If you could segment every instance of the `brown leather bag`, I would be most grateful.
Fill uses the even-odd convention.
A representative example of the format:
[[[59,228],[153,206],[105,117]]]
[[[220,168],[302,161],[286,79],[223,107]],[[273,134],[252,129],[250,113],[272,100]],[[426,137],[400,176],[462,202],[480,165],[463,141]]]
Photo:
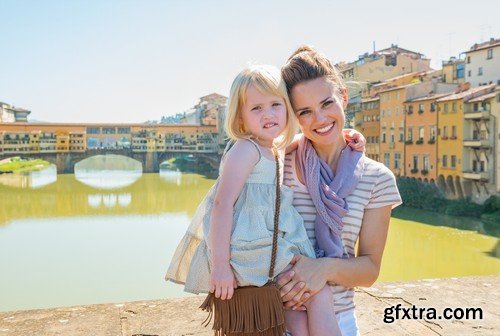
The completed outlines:
[[[233,296],[230,300],[223,300],[216,298],[213,293],[209,293],[200,308],[210,314],[203,323],[206,327],[213,318],[214,320],[213,328],[215,336],[283,336],[286,330],[283,305],[279,290],[273,280],[276,255],[280,204],[280,184],[279,157],[276,148],[273,148],[276,164],[276,197],[274,219],[274,226],[272,252],[268,283],[261,287],[251,286],[239,287],[235,289]]]

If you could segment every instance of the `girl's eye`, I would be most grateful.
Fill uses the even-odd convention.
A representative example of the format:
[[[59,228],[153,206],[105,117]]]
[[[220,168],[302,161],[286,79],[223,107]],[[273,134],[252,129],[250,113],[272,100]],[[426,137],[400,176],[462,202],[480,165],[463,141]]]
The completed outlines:
[[[255,111],[260,110],[262,108],[260,106],[256,106],[254,107],[250,110]]]

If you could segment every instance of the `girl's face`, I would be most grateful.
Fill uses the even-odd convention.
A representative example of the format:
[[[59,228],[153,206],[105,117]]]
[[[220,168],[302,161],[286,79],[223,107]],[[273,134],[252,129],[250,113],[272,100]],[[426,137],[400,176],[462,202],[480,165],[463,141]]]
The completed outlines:
[[[246,95],[246,103],[241,107],[240,122],[245,131],[250,133],[261,144],[265,146],[271,147],[274,139],[278,137],[285,129],[287,121],[287,112],[285,102],[282,97],[269,94],[261,93],[254,85],[250,85],[247,90]]]
[[[334,144],[344,143],[344,139],[342,131],[345,121],[344,109],[347,104],[347,95],[344,89],[340,95],[338,88],[329,80],[325,77],[315,79],[298,84],[291,90],[291,102],[299,123],[302,133],[317,146],[328,146]]]

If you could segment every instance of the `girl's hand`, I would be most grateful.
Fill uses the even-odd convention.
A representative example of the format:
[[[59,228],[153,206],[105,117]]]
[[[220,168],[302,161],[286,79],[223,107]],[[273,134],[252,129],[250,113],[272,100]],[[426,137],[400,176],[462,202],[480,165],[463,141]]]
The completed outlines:
[[[345,140],[352,149],[358,151],[365,151],[366,142],[366,138],[359,132],[353,129],[343,129],[344,138]]]
[[[227,264],[223,265],[218,265],[213,267],[210,277],[210,292],[214,293],[215,297],[223,300],[227,300],[231,299],[234,293],[234,288],[237,288],[236,279],[228,262]]]

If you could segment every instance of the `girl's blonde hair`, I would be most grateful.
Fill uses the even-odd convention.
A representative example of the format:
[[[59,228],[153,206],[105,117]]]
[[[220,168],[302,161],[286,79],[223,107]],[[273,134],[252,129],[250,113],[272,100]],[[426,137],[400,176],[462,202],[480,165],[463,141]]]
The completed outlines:
[[[287,121],[286,126],[280,137],[275,140],[275,144],[281,148],[285,147],[292,142],[294,136],[297,132],[297,124],[287,92],[286,85],[281,76],[280,72],[277,68],[266,65],[251,65],[242,70],[237,76],[233,82],[231,88],[226,112],[225,125],[225,130],[230,140],[247,139],[252,136],[241,124],[241,110],[246,101],[246,93],[250,85],[254,85],[262,94],[266,94],[278,96],[284,99],[285,105],[287,112]]]

